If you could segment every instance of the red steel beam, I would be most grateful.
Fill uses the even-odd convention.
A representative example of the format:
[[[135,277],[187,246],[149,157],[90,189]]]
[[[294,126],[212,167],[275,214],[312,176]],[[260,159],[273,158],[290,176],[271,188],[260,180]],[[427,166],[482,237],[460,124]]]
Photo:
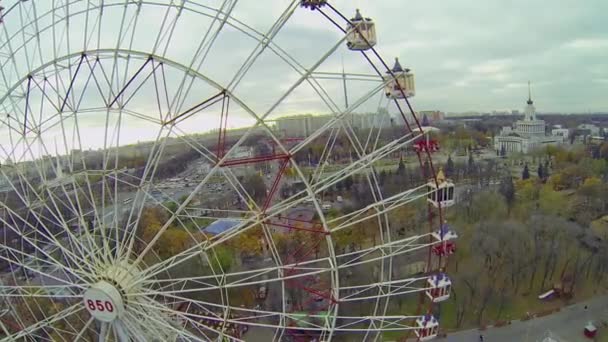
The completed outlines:
[[[235,166],[249,164],[262,162],[283,159],[287,159],[291,156],[287,154],[276,154],[274,155],[269,155],[253,157],[239,158],[227,160],[223,162],[220,166],[223,167]]]
[[[282,160],[281,165],[276,176],[271,188],[267,195],[266,199],[263,206],[262,213],[266,213],[267,210],[275,194],[278,189],[278,186],[289,160],[290,159],[286,158]]]

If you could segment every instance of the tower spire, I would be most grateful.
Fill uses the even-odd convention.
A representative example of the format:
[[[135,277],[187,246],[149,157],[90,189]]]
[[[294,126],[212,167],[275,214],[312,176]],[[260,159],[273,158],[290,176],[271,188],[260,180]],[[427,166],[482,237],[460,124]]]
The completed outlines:
[[[531,98],[531,92],[530,81],[528,81],[528,87],[529,97],[527,103],[528,104],[530,105],[534,103],[533,102]]]

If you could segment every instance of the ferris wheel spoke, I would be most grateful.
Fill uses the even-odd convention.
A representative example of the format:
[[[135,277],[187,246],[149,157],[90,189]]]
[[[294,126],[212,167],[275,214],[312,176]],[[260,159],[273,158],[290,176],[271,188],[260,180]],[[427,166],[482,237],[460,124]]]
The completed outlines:
[[[368,220],[389,212],[419,199],[426,198],[428,194],[425,184],[416,188],[407,190],[373,203],[363,208],[341,216],[339,216],[328,221],[328,225],[330,225],[332,233],[336,232],[340,230]]]
[[[260,116],[260,120],[263,120],[267,117],[290,95],[320,66],[343,44],[346,39],[346,36],[344,36],[333,46],[315,63],[309,68],[307,72],[303,75],[285,92],[279,97],[277,101],[273,103],[270,107],[264,114]]]
[[[43,249],[38,242],[27,237],[26,233],[22,229],[18,229],[15,225],[0,217],[0,220],[8,229],[12,231],[35,250],[45,256],[48,261],[44,261],[63,268],[62,263],[58,260],[57,260]],[[54,243],[61,251],[62,255],[71,260],[78,270],[84,274],[88,274],[89,273],[79,266],[84,262],[84,255],[79,256],[63,246],[57,239],[54,234],[47,230],[45,236],[49,243]],[[32,233],[38,229],[11,209],[7,207],[2,203],[0,204],[6,212],[10,213],[13,219],[16,218],[23,223],[24,227],[31,229]],[[31,212],[41,225],[41,227],[45,227],[45,223],[32,211]],[[6,246],[3,248],[11,248]],[[70,273],[74,273],[71,270]]]
[[[156,330],[158,336],[164,336],[176,334],[179,336],[194,338],[199,341],[202,337],[208,340],[214,339],[207,334],[222,335],[221,331],[212,328],[205,325],[201,324],[182,315],[178,311],[170,309],[164,305],[148,299],[144,298],[135,302],[134,312],[129,314],[137,319],[133,320],[144,328],[150,327],[148,322],[153,321],[157,324],[152,329]],[[187,327],[182,324],[187,322],[203,336],[197,337],[188,331]],[[179,330],[176,326],[182,325]],[[150,312],[156,312],[152,316]],[[184,321],[181,325],[179,320]]]
[[[139,184],[126,222],[125,235],[119,245],[118,255],[130,257],[133,252],[135,237],[142,213],[145,207],[146,202],[147,190],[152,184],[159,161],[162,155],[168,139],[171,133],[172,128],[166,129],[165,127],[161,127],[158,132],[156,139],[153,144]],[[163,134],[164,129],[168,132]],[[131,228],[129,232],[129,227]]]
[[[83,327],[79,330],[77,335],[74,337],[74,341],[78,341],[82,338],[89,328],[94,321],[95,320],[94,317],[90,317],[85,323]]]
[[[0,259],[6,261],[9,265],[10,270],[18,272],[26,270],[41,277],[52,279],[57,282],[71,286],[82,287],[82,285],[75,283],[72,277],[79,279],[83,284],[86,281],[76,272],[70,268],[62,265],[53,260],[49,261],[50,258],[38,258],[37,256],[28,254],[11,247],[6,246],[1,249],[7,255],[5,256],[0,254]],[[61,277],[60,274],[54,274],[58,270],[64,271],[67,277]],[[53,269],[53,272],[49,272],[42,267],[45,265]]]
[[[151,309],[159,310],[162,313],[186,322],[193,328],[197,329],[197,331],[203,334],[206,338],[211,339],[213,338],[206,335],[212,333],[217,336],[227,338],[231,341],[245,342],[241,339],[230,335],[225,332],[225,328],[220,327],[218,330],[208,325],[200,322],[186,314],[178,310],[172,309],[164,305],[140,302],[137,302],[139,309],[145,312]],[[180,330],[165,320],[160,320],[154,316],[153,320],[162,327],[168,330],[174,331],[179,336],[190,337],[198,340],[201,338],[195,336],[188,332],[187,325],[185,329]],[[230,324],[229,320],[217,319],[215,320],[220,320]]]
[[[25,180],[26,183],[32,188],[32,192],[36,194],[36,201],[40,203],[42,207],[49,211],[56,221],[58,221],[70,241],[74,243],[82,241],[79,238],[78,240],[68,226],[55,200],[55,194],[50,191],[49,187],[43,184],[43,187],[55,210],[54,210],[47,205],[47,200],[38,194],[31,184]],[[57,180],[61,183],[53,189],[60,189],[70,206],[68,208],[79,217],[84,217],[84,203],[80,200],[79,187],[74,178],[71,181],[72,191],[68,191],[63,183],[64,180]],[[87,255],[90,251],[96,249],[96,244],[94,240],[90,235],[87,227],[84,231],[84,236],[89,246],[88,250],[84,251],[84,245],[80,250],[83,256]],[[89,196],[85,196],[85,200],[92,202],[87,204],[92,206],[94,213],[96,207],[93,199],[94,197],[89,186]],[[37,169],[44,182],[48,181],[42,172],[43,166],[39,166]],[[41,138],[39,142],[46,154],[50,152]],[[49,235],[53,236],[54,244],[62,245],[49,230]],[[56,174],[59,174],[59,166],[52,166]],[[27,148],[32,158],[34,158],[31,148]],[[96,259],[96,255],[92,255],[93,259]],[[65,138],[65,131],[63,131],[64,135]],[[63,202],[64,206],[67,203]]]
[[[376,300],[379,298],[394,297],[415,293],[423,292],[432,289],[427,283],[428,277],[419,277],[415,278],[410,278],[393,280],[371,284],[341,287],[339,290],[341,294],[340,299],[341,302],[363,301]]]
[[[309,135],[302,141],[292,148],[290,151],[292,154],[302,149],[318,138],[329,129],[333,127],[342,120],[346,115],[351,114],[358,108],[374,96],[384,89],[385,83],[381,83],[383,84],[372,89],[364,95],[362,96],[344,111],[339,113],[334,113],[334,117],[327,122],[327,123],[317,130],[313,132]]]
[[[122,321],[118,320],[112,322],[112,329],[118,341],[123,342],[130,342],[130,337],[128,331],[128,327],[125,326]],[[138,334],[134,334],[135,337]]]
[[[216,290],[220,288],[237,288],[264,284],[277,281],[304,278],[330,272],[336,267],[340,270],[389,259],[396,256],[413,253],[440,242],[428,243],[429,234],[424,234],[407,238],[395,240],[357,251],[335,255],[337,263],[334,267],[331,259],[325,257],[303,261],[295,263],[255,270],[230,273],[224,273],[218,280],[218,275],[210,275],[197,277],[179,278],[168,280],[155,280],[149,279],[143,282],[144,284],[159,287],[159,289],[144,293],[134,293],[133,296],[150,295],[164,295],[174,293],[183,293]],[[292,271],[292,275],[288,275],[277,278],[269,277],[263,280],[263,276],[286,270]],[[192,290],[180,290],[186,286],[190,286]],[[178,288],[178,290],[167,290],[171,288]]]
[[[176,278],[165,280],[147,280],[143,283],[151,288],[141,293],[132,293],[133,296],[154,295],[162,295],[176,293],[187,293],[201,291],[208,291],[220,289],[238,288],[265,284],[287,280],[295,280],[299,278],[304,278],[330,272],[332,267],[330,259],[325,257],[309,260],[278,266],[274,266],[260,269],[235,272],[227,272],[220,275],[216,274],[183,278]],[[283,275],[286,271],[290,271],[290,275]],[[188,286],[188,290],[181,289]],[[176,290],[168,290],[172,288]]]
[[[60,300],[67,299],[80,299],[82,295],[76,294],[76,290],[80,291],[82,287],[73,285],[56,285],[32,286],[10,285],[0,285],[0,294],[5,297],[34,298],[52,298]],[[70,294],[62,294],[67,292]]]
[[[178,296],[169,295],[173,298],[184,303],[189,303],[189,312],[182,312],[178,310],[163,307],[163,311],[191,322],[198,320],[214,322],[223,322],[240,326],[261,327],[277,329],[301,329],[311,331],[329,330],[328,324],[318,324],[302,318],[325,320],[327,316],[320,314],[306,314],[305,318],[301,314],[262,310],[258,310],[207,302]],[[398,331],[416,329],[413,321],[421,317],[419,316],[398,315],[390,316],[341,316],[335,315],[335,320],[341,323],[336,326],[335,331],[366,332],[371,328],[372,331],[380,331],[391,330]],[[287,320],[296,321],[303,325],[296,328],[283,325],[278,322]],[[234,318],[226,318],[216,314],[214,310],[228,311],[234,313]]]
[[[63,320],[84,310],[84,308],[80,303],[76,303],[50,316],[38,321],[11,335],[5,336],[10,340],[18,340],[22,338],[26,338],[35,334],[38,330],[43,329],[52,328],[54,323],[57,323]]]
[[[162,235],[182,212],[190,201],[191,201],[195,194],[200,193],[201,189],[218,170],[234,149],[241,144],[251,133],[253,129],[249,129],[237,142],[210,170],[192,192],[185,200],[175,211],[154,236],[148,244],[138,256],[134,262],[136,266],[142,261],[144,257],[153,247],[158,241]],[[172,264],[175,260],[175,256],[166,260],[172,260],[168,262]],[[199,245],[206,242],[202,242],[193,247],[201,246]],[[160,263],[163,264],[168,261],[164,261]],[[183,254],[183,252],[177,255]]]
[[[233,92],[238,84],[251,68],[259,56],[263,53],[266,48],[272,41],[293,14],[298,7],[299,1],[292,0],[276,21],[273,24],[256,46],[244,63],[239,69],[226,88]]]
[[[236,0],[224,0],[214,16],[211,23],[199,43],[197,49],[188,65],[188,69],[201,70],[202,66],[208,55],[214,43],[227,22],[238,1]],[[176,94],[177,94],[171,102],[172,103],[167,102],[169,107],[169,113],[173,108],[176,113],[181,111],[188,95],[189,95],[195,80],[196,79],[191,76],[187,86],[185,84],[189,76],[189,72],[186,71],[177,89]],[[216,29],[212,31],[216,23],[218,24]]]

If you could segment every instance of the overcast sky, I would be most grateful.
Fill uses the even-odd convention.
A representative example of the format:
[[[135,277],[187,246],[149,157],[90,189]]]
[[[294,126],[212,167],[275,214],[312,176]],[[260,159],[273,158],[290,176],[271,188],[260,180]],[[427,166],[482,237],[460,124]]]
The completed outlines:
[[[533,95],[538,111],[579,112],[608,110],[608,0],[561,0],[557,1],[535,0],[490,1],[468,0],[454,0],[366,1],[360,0],[352,2],[378,21],[379,48],[386,56],[399,55],[413,68],[417,75],[418,94],[414,101],[417,107],[426,109],[435,108],[446,111],[487,110],[507,108],[522,109],[527,96],[525,87],[529,79],[533,85]]]

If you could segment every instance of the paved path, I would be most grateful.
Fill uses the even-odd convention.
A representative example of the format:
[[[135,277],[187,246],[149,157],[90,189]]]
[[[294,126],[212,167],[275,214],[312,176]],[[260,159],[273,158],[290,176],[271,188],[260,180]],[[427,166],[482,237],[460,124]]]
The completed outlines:
[[[601,296],[563,308],[558,312],[548,316],[537,318],[527,321],[515,321],[510,325],[497,328],[490,328],[482,332],[477,329],[457,332],[449,334],[446,339],[440,339],[437,341],[462,342],[478,342],[480,332],[484,337],[484,342],[534,342],[541,341],[548,330],[565,342],[587,342],[592,341],[583,337],[583,329],[586,323],[591,320],[593,321],[608,320],[608,295]],[[603,332],[601,328],[597,335],[608,334],[605,328]]]

